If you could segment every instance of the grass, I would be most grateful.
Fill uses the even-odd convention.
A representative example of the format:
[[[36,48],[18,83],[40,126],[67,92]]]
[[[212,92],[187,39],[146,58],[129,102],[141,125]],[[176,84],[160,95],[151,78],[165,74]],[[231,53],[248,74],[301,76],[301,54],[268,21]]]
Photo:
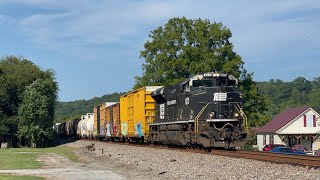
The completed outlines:
[[[37,160],[38,156],[45,153],[55,153],[59,155],[64,156],[73,161],[76,161],[77,159],[76,155],[68,148],[59,146],[61,147],[41,148],[16,148],[4,149],[0,149],[0,169],[7,169],[5,170],[14,169],[32,169],[41,167],[43,165],[38,161]]]
[[[41,167],[41,163],[37,161],[36,160],[38,156],[36,153],[23,153],[10,151],[12,150],[10,149],[6,150],[0,150],[0,169],[4,169],[8,170],[13,169],[30,169],[37,168]]]
[[[3,180],[44,180],[44,178],[35,176],[22,176],[6,175],[1,175],[0,173],[0,179]]]

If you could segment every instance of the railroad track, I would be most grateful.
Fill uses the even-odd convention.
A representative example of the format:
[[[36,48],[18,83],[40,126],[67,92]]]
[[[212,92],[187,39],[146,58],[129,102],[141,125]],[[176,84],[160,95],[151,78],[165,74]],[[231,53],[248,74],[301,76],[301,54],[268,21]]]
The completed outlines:
[[[277,163],[288,164],[299,166],[302,166],[310,168],[320,168],[320,157],[304,155],[296,155],[282,154],[267,152],[244,151],[238,151],[230,152],[232,151],[213,150],[211,153],[215,155],[226,156],[239,158],[252,159],[262,161]]]
[[[249,151],[237,150],[239,151],[221,150],[214,149],[210,151],[209,151],[197,148],[191,148],[179,146],[164,146],[148,145],[144,143],[129,143],[106,141],[102,141],[102,142],[119,144],[120,145],[147,147],[161,149],[167,149],[183,151],[196,153],[209,154],[221,156],[226,156],[230,157],[250,159],[262,161],[275,163],[288,164],[297,166],[301,166],[311,168],[316,168],[316,169],[320,168],[320,157],[315,156],[303,155],[293,155],[273,153],[267,152]],[[83,139],[83,140],[92,142],[96,140]]]

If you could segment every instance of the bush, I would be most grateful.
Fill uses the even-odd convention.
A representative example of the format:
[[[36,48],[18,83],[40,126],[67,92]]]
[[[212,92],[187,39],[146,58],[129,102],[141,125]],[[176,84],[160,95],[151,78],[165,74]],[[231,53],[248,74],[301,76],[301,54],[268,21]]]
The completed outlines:
[[[53,138],[53,133],[52,129],[48,128],[44,130],[37,125],[32,124],[28,126],[21,126],[17,133],[17,135],[21,144],[21,146],[36,147],[46,147],[49,145]]]
[[[255,131],[253,129],[249,129],[247,133],[247,137],[244,143],[243,149],[245,150],[252,151],[258,151],[258,148],[257,148],[253,146],[257,144],[257,137]]]

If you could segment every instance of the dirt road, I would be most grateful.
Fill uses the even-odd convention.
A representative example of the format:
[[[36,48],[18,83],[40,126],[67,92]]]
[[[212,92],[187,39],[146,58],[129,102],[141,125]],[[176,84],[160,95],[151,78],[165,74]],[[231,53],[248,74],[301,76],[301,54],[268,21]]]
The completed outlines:
[[[79,157],[79,162],[73,162],[66,158],[53,153],[49,153],[44,155],[39,156],[38,161],[42,162],[44,165],[42,168],[38,169],[9,170],[0,170],[0,174],[25,175],[39,176],[44,177],[49,180],[103,180],[108,179],[112,180],[133,179],[149,179],[146,177],[142,177],[138,174],[131,174],[128,178],[128,174],[124,175],[117,172],[113,169],[118,169],[123,167],[111,166],[107,166],[102,159],[102,157],[90,156],[87,155],[91,152],[87,152],[81,149],[75,149],[75,147],[67,144],[66,146],[73,148],[75,152]]]

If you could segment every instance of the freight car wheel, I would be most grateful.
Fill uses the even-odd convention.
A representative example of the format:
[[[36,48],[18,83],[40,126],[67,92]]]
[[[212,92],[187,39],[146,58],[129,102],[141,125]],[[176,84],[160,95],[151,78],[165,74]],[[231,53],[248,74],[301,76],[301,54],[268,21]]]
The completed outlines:
[[[126,140],[126,139],[123,135],[122,138],[119,140],[124,143]]]

